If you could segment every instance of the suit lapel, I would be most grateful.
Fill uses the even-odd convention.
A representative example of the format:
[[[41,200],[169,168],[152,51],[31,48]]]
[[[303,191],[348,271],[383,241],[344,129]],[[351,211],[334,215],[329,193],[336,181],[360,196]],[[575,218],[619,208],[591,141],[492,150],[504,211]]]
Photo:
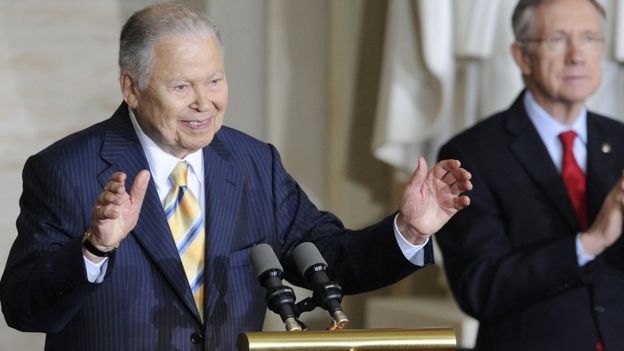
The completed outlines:
[[[553,162],[536,129],[530,120],[524,108],[522,93],[510,109],[506,119],[506,124],[508,132],[512,135],[511,150],[512,153],[524,167],[528,174],[532,177],[539,188],[546,196],[574,231],[581,227],[580,226],[573,207],[562,179]]]
[[[169,227],[165,219],[165,214],[156,189],[155,184],[151,178],[137,224],[130,234],[141,245],[153,262],[185,304],[201,324],[197,308]],[[101,152],[101,156],[110,163],[110,167],[103,171],[98,177],[100,184],[104,186],[112,174],[118,170],[127,173],[126,188],[130,188],[136,176],[141,170],[149,168],[144,152],[131,124],[128,114],[126,105],[122,104],[111,120],[111,125],[105,137]]]
[[[587,171],[588,197],[588,212],[590,223],[592,223],[601,207],[605,197],[617,179],[621,172],[616,166],[615,157],[615,150],[619,149],[620,144],[616,138],[612,136],[608,129],[600,124],[598,117],[591,113],[588,113],[588,120]]]
[[[206,318],[209,318],[221,293],[219,287],[223,287],[227,279],[228,269],[227,259],[231,250],[231,244],[235,233],[234,227],[239,214],[243,184],[243,178],[241,173],[230,160],[230,153],[217,134],[209,147],[204,148],[205,198],[207,245],[205,306]]]

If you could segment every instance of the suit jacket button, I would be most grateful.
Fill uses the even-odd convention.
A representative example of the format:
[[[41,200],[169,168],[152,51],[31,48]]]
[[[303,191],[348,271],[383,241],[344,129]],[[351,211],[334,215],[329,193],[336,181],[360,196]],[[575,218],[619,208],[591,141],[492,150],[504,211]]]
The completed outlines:
[[[194,344],[198,344],[202,343],[204,338],[203,337],[201,334],[197,333],[192,333],[190,339],[191,337],[191,342]]]
[[[605,307],[604,307],[600,305],[595,305],[594,307],[594,311],[597,313],[601,313],[605,312]]]

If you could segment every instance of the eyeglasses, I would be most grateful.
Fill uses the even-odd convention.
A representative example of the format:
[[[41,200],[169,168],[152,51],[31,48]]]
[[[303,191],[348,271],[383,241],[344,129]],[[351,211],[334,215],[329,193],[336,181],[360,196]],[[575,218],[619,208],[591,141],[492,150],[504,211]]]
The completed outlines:
[[[573,39],[569,36],[559,33],[547,37],[521,40],[524,43],[529,43],[534,42],[542,44],[548,49],[554,52],[561,53],[566,52],[572,45]],[[603,43],[604,39],[602,36],[595,33],[584,33],[576,41],[577,47],[586,50],[591,50],[600,48]]]

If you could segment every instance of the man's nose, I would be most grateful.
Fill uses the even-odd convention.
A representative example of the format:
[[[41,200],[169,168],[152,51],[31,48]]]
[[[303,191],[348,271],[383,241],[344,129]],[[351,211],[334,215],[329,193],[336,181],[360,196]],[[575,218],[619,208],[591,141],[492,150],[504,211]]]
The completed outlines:
[[[566,61],[570,63],[580,63],[584,62],[587,48],[583,46],[582,42],[580,40],[576,40],[570,39],[567,44],[566,53]]]
[[[197,110],[201,112],[210,110],[213,106],[210,96],[209,92],[207,90],[200,87],[196,87],[195,90],[194,100],[190,107]]]

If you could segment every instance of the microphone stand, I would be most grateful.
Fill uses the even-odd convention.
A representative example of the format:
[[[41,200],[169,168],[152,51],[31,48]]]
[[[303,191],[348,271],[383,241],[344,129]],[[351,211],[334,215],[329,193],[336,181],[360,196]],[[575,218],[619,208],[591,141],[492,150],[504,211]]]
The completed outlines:
[[[317,307],[323,307],[317,303],[318,299],[316,292],[314,292],[312,297],[308,297],[295,304],[295,311],[297,319],[304,329],[307,330],[307,327],[297,318],[304,312],[309,312],[313,310]],[[337,310],[332,313],[332,319],[331,323],[326,329],[331,331],[336,330],[347,329],[349,325],[349,321],[345,313],[341,310]]]

